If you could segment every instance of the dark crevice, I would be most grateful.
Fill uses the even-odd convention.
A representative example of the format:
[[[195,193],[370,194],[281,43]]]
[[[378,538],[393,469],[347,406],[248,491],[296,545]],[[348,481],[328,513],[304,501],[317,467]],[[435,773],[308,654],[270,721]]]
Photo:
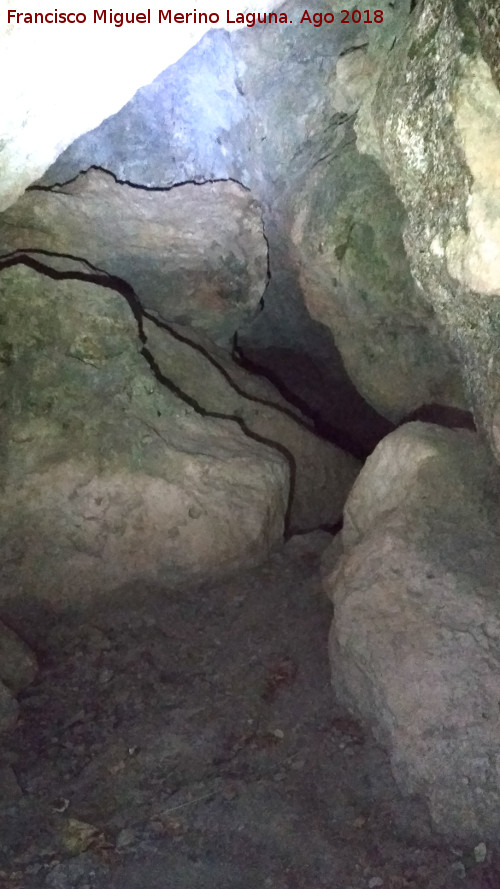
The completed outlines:
[[[472,413],[463,409],[435,403],[421,405],[402,420],[400,425],[410,422],[417,421],[439,425],[448,428],[462,428],[477,432],[477,430]]]
[[[278,374],[248,358],[239,346],[237,333],[234,337],[232,358],[236,367],[240,367],[269,381],[286,401],[303,414],[303,419],[293,410],[270,400],[247,393],[232,377],[230,373],[211,351],[201,343],[196,341],[196,330],[190,338],[188,330],[183,330],[155,313],[144,310],[134,289],[123,279],[93,265],[87,260],[76,255],[55,253],[47,250],[18,251],[0,258],[0,269],[19,264],[23,264],[55,280],[76,280],[101,286],[120,294],[127,302],[137,323],[138,334],[143,346],[141,353],[158,380],[199,415],[236,422],[245,435],[260,443],[279,451],[286,459],[290,469],[290,488],[285,520],[285,536],[289,537],[291,533],[290,517],[295,488],[296,466],[293,454],[280,443],[251,431],[241,417],[223,412],[209,411],[162,373],[154,356],[147,347],[147,339],[142,325],[145,317],[158,327],[165,330],[168,335],[196,351],[217,370],[235,393],[247,401],[279,411],[310,432],[342,449],[363,462],[373,449],[361,443],[345,428],[337,427],[328,422],[303,399],[288,388]],[[432,416],[440,419],[429,419],[429,406],[424,406],[404,420],[421,419],[430,422],[474,428],[472,417],[464,412],[456,412],[455,421],[451,422],[451,409],[433,407]],[[50,265],[50,259],[77,263],[86,268],[71,270],[57,270]],[[382,427],[379,439],[396,427],[377,414],[377,420]],[[337,525],[322,529],[337,534]]]
[[[347,149],[355,145],[357,140],[356,135],[352,139],[344,141],[340,149],[324,154],[315,160],[311,165],[311,169],[313,169],[325,161],[331,163],[339,159]]]
[[[329,441],[363,462],[373,449],[365,447],[356,440],[347,430],[334,426],[323,418],[318,411],[312,410],[310,405],[296,393],[288,388],[279,375],[248,358],[239,346],[235,335],[234,357],[242,367],[252,373],[260,375],[269,380],[285,399],[313,421],[318,436]],[[380,423],[387,424],[386,435],[395,428],[394,424],[379,416]]]
[[[92,165],[85,169],[78,171],[78,173],[71,178],[63,182],[52,183],[51,185],[42,185],[35,182],[27,188],[26,191],[39,191],[60,193],[57,189],[62,189],[73,183],[80,177],[92,170],[103,173],[112,177],[116,184],[123,185],[136,190],[155,193],[168,192],[186,185],[193,185],[200,186],[222,182],[231,182],[242,187],[246,191],[250,193],[251,189],[240,181],[231,177],[190,179],[164,186],[149,186],[124,179],[119,179],[114,172],[98,165]],[[66,196],[70,197],[73,195],[69,194]]]
[[[343,526],[343,516],[337,522],[332,524],[328,523],[322,524],[312,529],[297,531],[295,531],[293,535],[298,537],[307,535],[313,531],[322,531],[329,534],[333,537],[337,536],[342,530]]]
[[[350,46],[343,50],[339,52],[338,57],[339,59],[357,52],[360,50],[365,49],[369,46],[369,41],[365,41],[365,42],[351,46]]]

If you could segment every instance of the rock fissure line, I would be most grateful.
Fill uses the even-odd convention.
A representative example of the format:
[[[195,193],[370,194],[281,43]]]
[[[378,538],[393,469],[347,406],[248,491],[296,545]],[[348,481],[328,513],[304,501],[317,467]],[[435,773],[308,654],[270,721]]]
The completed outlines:
[[[157,363],[155,357],[145,346],[140,352],[148,363],[152,372],[158,381],[183,400],[201,416],[216,419],[234,421],[246,436],[261,444],[271,447],[279,452],[288,462],[290,474],[290,481],[284,523],[284,540],[288,539],[292,534],[290,530],[290,517],[295,492],[296,462],[292,453],[281,444],[269,438],[262,436],[248,428],[243,418],[221,412],[211,411],[204,408],[191,396],[179,389],[174,382],[164,375]],[[150,429],[162,438],[161,434],[150,421],[138,418],[147,425]]]
[[[0,257],[0,270],[20,264],[24,265],[55,280],[76,280],[97,285],[116,292],[126,300],[138,326],[138,336],[143,343],[144,337],[142,322],[143,312],[138,299],[132,287],[124,280],[112,275],[94,266],[86,259],[76,256],[43,250],[30,251],[22,250]],[[71,261],[84,264],[93,270],[87,274],[83,271],[59,270],[37,259],[38,255]]]
[[[291,409],[272,401],[257,397],[247,392],[232,378],[230,374],[207,348],[200,342],[196,342],[185,332],[180,330],[174,325],[155,313],[144,310],[143,315],[158,327],[165,330],[174,338],[200,353],[223,377],[233,391],[246,400],[258,404],[275,409],[282,413],[301,425],[313,434],[317,434],[311,428],[310,424]],[[267,374],[261,374],[267,380]],[[318,439],[325,436],[318,435]]]
[[[233,355],[237,360],[239,365],[245,369],[266,379],[278,390],[282,397],[311,419],[314,424],[315,431],[320,438],[331,442],[357,459],[364,462],[370,452],[355,440],[348,432],[325,421],[319,411],[313,411],[307,403],[288,387],[280,376],[247,356],[238,343],[238,339],[236,334],[233,350]],[[396,427],[387,420],[387,431],[391,431]]]
[[[75,175],[66,180],[48,185],[43,185],[35,183],[26,188],[26,192],[35,191],[63,194],[70,198],[74,195],[60,190],[75,182],[81,176],[94,171],[111,177],[117,185],[126,186],[139,191],[155,193],[163,193],[170,192],[185,185],[201,186],[223,182],[231,182],[242,187],[246,192],[251,192],[251,188],[235,177],[201,177],[184,179],[165,186],[150,186],[130,180],[120,178],[110,170],[97,164],[91,164],[87,168],[79,170]]]
[[[23,253],[13,255],[0,262],[0,269],[19,264],[23,264],[56,280],[79,280],[100,285],[117,292],[126,299],[138,324],[138,333],[143,343],[146,339],[143,331],[142,318],[147,317],[158,326],[166,330],[190,348],[195,348],[209,361],[209,356],[203,348],[195,345],[186,337],[177,334],[164,322],[159,324],[151,314],[143,311],[132,288],[122,279],[112,278],[104,272],[98,271],[92,275],[76,271],[58,271],[42,263],[23,251]],[[244,434],[261,444],[272,447],[284,456],[289,465],[290,481],[285,517],[284,534],[286,540],[290,535],[290,514],[295,490],[296,462],[292,453],[281,444],[267,437],[261,436],[249,429],[241,417],[220,412],[206,410],[200,403],[163,374],[156,363],[154,355],[146,348],[142,348],[141,353],[158,381],[181,399],[201,416],[232,421],[236,423]],[[246,394],[233,384],[228,374],[215,362],[211,362],[240,396],[247,398]],[[256,398],[250,399],[276,409],[277,405]],[[142,420],[153,431],[162,438],[161,433],[146,421]],[[44,255],[57,258],[61,255],[43,251]],[[77,256],[65,257],[75,261],[82,261]],[[295,420],[293,412],[282,411]]]
[[[343,498],[358,469],[355,459],[318,435],[313,428],[313,421],[293,410],[265,378],[257,378],[232,361],[231,357],[194,329],[189,334],[184,326],[158,322],[153,313],[144,311],[134,289],[120,277],[105,274],[99,267],[91,274],[80,269],[53,268],[65,256],[50,251],[34,256],[20,251],[4,261],[5,266],[17,264],[25,265],[53,280],[75,280],[104,287],[124,297],[135,317],[139,338],[144,347],[141,357],[147,361],[149,370],[159,382],[200,417],[231,421],[246,438],[272,449],[284,459],[287,467],[288,479],[284,492],[284,531],[286,539],[292,534],[321,528],[335,534],[338,530]],[[84,353],[82,362],[99,370],[100,362],[93,363],[93,355]],[[71,262],[80,264],[73,252],[70,256]]]
[[[232,389],[241,397],[258,404],[278,410],[312,432],[309,424],[292,410],[279,405],[272,401],[256,397],[246,392],[232,379],[230,375],[203,346],[178,330],[171,324],[153,313],[143,309],[132,287],[123,279],[110,275],[104,270],[92,265],[89,261],[81,257],[44,250],[29,251],[23,250],[0,257],[0,270],[21,263],[56,280],[79,280],[114,290],[126,299],[138,324],[138,333],[142,342],[147,341],[143,329],[143,318],[148,318],[158,327],[167,331],[169,335],[198,352],[217,369]],[[37,259],[34,253],[57,259],[65,259],[84,264],[92,270],[88,274],[78,271],[59,271]],[[190,395],[173,385],[172,390],[200,413],[209,416],[216,416],[190,400]],[[228,414],[227,419],[236,419]],[[220,418],[225,417],[221,413]]]

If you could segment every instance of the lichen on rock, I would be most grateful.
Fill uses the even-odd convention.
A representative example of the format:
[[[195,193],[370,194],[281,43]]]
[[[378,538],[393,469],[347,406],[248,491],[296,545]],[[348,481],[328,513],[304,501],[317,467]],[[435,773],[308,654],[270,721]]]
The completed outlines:
[[[1,441],[2,454],[1,591],[3,598],[31,597],[51,602],[54,607],[77,607],[128,584],[152,583],[168,587],[192,577],[208,577],[260,561],[272,545],[282,538],[289,493],[289,462],[276,450],[245,435],[234,421],[201,416],[181,395],[158,382],[142,353],[136,319],[124,298],[113,289],[78,280],[54,280],[21,264],[5,268],[0,274],[1,352],[7,356],[0,368],[2,414]]]
[[[500,226],[500,170],[498,162],[498,133],[500,129],[500,96],[498,90],[498,45],[490,37],[498,31],[497,14],[477,0],[441,0],[433,4],[419,4],[382,68],[376,88],[363,107],[356,127],[360,149],[373,154],[386,170],[407,212],[404,241],[413,277],[418,284],[421,299],[431,307],[462,368],[462,375],[469,403],[499,459],[500,453],[494,433],[494,417],[500,397],[500,378],[497,355],[498,330],[500,326]]]

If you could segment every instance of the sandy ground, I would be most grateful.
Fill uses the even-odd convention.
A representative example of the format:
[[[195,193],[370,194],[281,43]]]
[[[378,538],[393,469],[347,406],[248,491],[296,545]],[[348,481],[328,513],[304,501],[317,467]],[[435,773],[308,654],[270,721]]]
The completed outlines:
[[[319,564],[328,536],[322,533],[292,539],[259,570],[234,576],[222,583],[177,591],[129,591],[121,602],[102,606],[89,617],[23,616],[23,634],[37,651],[41,667],[38,679],[21,697],[21,719],[0,755],[0,889],[350,889],[500,889],[500,858],[488,848],[485,862],[477,862],[473,850],[448,845],[432,833],[422,801],[401,799],[392,779],[387,756],[356,721],[334,701],[327,658],[327,637],[332,609],[321,588]]]

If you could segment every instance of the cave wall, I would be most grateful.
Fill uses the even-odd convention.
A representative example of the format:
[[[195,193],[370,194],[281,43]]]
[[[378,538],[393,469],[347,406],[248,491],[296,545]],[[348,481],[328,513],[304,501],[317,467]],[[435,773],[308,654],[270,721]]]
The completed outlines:
[[[336,531],[346,502],[342,558],[325,582],[336,607],[330,646],[335,679],[349,709],[361,715],[389,751],[394,775],[405,794],[424,794],[436,829],[467,841],[498,837],[498,518],[500,438],[500,172],[499,17],[485,0],[422,0],[383,5],[384,26],[345,25],[330,29],[298,24],[301,6],[286,3],[287,23],[231,33],[212,31],[117,112],[68,146],[47,170],[47,164],[69,139],[68,133],[27,163],[11,164],[16,140],[4,147],[6,202],[43,171],[34,186],[0,216],[0,348],[2,541],[0,582],[4,601],[39,596],[55,608],[131,584],[180,584],[256,565],[288,534],[324,527]],[[408,424],[387,436],[396,423],[427,405],[472,409],[484,442],[475,433]],[[248,364],[264,370],[281,388],[248,372]],[[358,477],[359,462],[383,438]],[[335,445],[316,435],[319,427],[336,439]],[[41,106],[44,125],[57,136]],[[30,122],[22,138],[34,137]]]
[[[392,425],[429,402],[466,407],[458,364],[430,306],[417,295],[406,259],[401,234],[406,211],[394,192],[386,173],[358,151],[353,126],[363,94],[372,86],[382,59],[409,18],[410,3],[383,3],[383,25],[343,24],[318,27],[300,21],[304,9],[290,1],[282,7],[289,22],[228,33],[220,29],[209,33],[180,60],[139,91],[123,109],[72,143],[38,181],[39,188],[50,188],[74,178],[81,171],[97,166],[112,173],[117,180],[148,189],[168,189],[190,180],[197,183],[230,178],[246,186],[260,203],[269,250],[270,281],[265,294],[263,313],[236,325],[242,357],[269,373],[287,395],[313,414],[320,428],[361,457],[367,454]],[[158,287],[158,275],[150,268],[150,290]],[[17,248],[34,248],[27,238]],[[337,22],[343,4],[336,3]]]
[[[436,4],[418,3],[407,26],[383,65],[376,87],[365,102],[356,126],[360,148],[374,155],[388,174],[408,215],[403,236],[412,274],[417,286],[420,301],[431,308],[462,367],[467,399],[498,458],[500,454],[499,421],[500,378],[498,358],[500,275],[500,97],[498,86],[500,39],[498,14],[492,5],[472,0],[466,3],[442,1]]]

